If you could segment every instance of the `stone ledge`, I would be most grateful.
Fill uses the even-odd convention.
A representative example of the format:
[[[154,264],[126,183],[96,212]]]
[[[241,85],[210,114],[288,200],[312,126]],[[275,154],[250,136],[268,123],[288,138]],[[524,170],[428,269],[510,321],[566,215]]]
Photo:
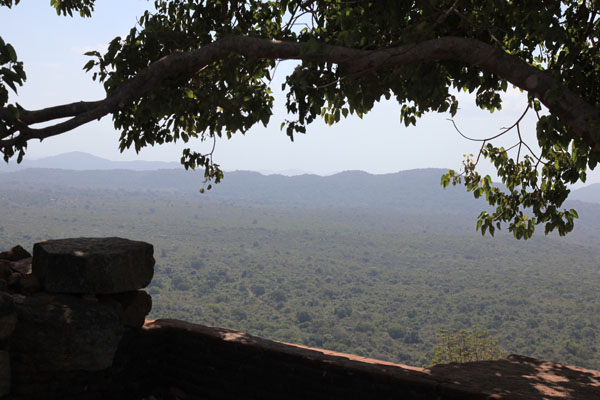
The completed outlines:
[[[202,326],[181,321],[164,319],[146,322],[141,333],[142,342],[154,349],[153,357],[165,387],[187,393],[189,399],[204,395],[241,396],[248,398],[378,398],[445,399],[536,399],[551,398],[592,400],[600,398],[600,372],[514,355],[503,360],[441,365],[426,369],[391,363],[335,352],[263,339],[234,330]]]
[[[345,399],[349,398],[466,400],[475,399],[567,399],[590,400],[600,398],[600,372],[519,356],[511,356],[504,360],[441,365],[426,369],[391,363],[335,352],[263,339],[234,330],[212,327],[165,319],[146,322],[142,328],[128,330],[120,344],[112,367],[108,370],[93,372],[42,373],[24,380],[19,376],[13,376],[14,395],[8,396],[12,400],[38,399],[41,392],[45,399],[142,399],[171,400],[244,398],[249,399]]]

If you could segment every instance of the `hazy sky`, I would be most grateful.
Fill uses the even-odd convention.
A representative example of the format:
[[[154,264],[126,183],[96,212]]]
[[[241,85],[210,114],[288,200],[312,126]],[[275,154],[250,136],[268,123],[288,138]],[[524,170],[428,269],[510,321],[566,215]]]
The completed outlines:
[[[346,170],[363,170],[373,173],[387,173],[416,168],[437,167],[459,169],[464,154],[477,153],[479,144],[466,141],[456,133],[446,114],[428,114],[418,122],[416,127],[406,128],[399,121],[400,106],[392,101],[384,101],[363,119],[352,117],[332,127],[328,127],[320,121],[309,126],[307,135],[297,135],[294,144],[278,128],[285,117],[283,97],[278,91],[286,71],[293,67],[293,62],[286,62],[278,69],[273,85],[278,101],[270,125],[266,128],[258,125],[245,136],[237,135],[231,140],[222,139],[217,143],[216,160],[226,170],[284,171],[293,169],[325,174]],[[94,49],[103,49],[109,41],[118,35],[125,35],[150,3],[144,0],[106,0],[97,2],[96,11],[91,19],[58,17],[47,0],[22,1],[12,9],[0,7],[1,36],[14,46],[20,59],[24,61],[28,80],[13,98],[25,108],[32,109],[83,100],[96,100],[104,97],[103,86],[91,80],[91,73],[85,73],[82,68],[88,58],[82,53]],[[30,143],[27,156],[33,159],[71,151],[82,151],[113,160],[130,160],[135,159],[169,161],[179,161],[184,144],[148,148],[137,154],[132,150],[121,154],[118,149],[118,133],[114,130],[111,118],[107,116],[98,122],[90,123],[71,132],[46,140],[42,143]],[[526,107],[525,96],[514,89],[506,95],[503,112],[491,113],[477,109],[471,96],[467,94],[460,94],[461,108],[455,119],[462,131],[474,137],[485,137],[498,133],[501,128],[512,124]],[[533,114],[522,127],[522,131],[530,144],[535,144],[535,131]],[[507,145],[515,143],[516,133],[499,143]],[[199,142],[190,142],[186,145],[201,150],[205,147]],[[482,165],[482,172],[492,173],[492,167]]]

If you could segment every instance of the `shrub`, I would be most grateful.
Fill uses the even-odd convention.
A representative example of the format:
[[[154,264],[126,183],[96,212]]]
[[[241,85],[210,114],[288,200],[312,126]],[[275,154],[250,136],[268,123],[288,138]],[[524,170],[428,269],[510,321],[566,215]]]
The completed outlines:
[[[312,320],[312,316],[306,311],[300,311],[296,313],[296,318],[299,323],[309,322]]]
[[[369,323],[364,321],[359,321],[355,327],[355,330],[359,332],[371,332],[375,330],[373,326]]]
[[[394,339],[401,339],[405,337],[406,332],[403,326],[399,325],[393,325],[387,331],[390,337]]]
[[[272,300],[278,303],[281,303],[286,301],[287,299],[287,297],[284,291],[280,290],[275,290],[277,291],[272,292],[270,296]]]
[[[258,297],[263,295],[265,293],[265,289],[264,286],[258,285],[252,285],[251,287],[251,291]]]
[[[344,306],[337,307],[335,308],[334,313],[339,319],[351,316],[352,312],[352,308],[351,307],[347,305],[342,305]]]
[[[441,339],[441,343],[434,347],[434,356],[431,361],[431,365],[446,363],[457,362],[461,363],[475,361],[492,360],[501,358],[505,356],[506,352],[499,348],[497,341],[486,332],[488,331],[475,329],[467,331],[463,330],[457,331],[442,330],[435,336]]]

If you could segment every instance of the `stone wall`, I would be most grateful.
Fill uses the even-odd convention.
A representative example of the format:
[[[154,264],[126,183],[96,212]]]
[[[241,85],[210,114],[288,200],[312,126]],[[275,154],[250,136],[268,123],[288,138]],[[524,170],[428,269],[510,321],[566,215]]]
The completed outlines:
[[[151,297],[141,289],[152,280],[154,264],[152,244],[117,238],[78,238],[47,241],[35,244],[32,257],[26,250],[19,246],[0,254],[0,395],[35,395],[37,385],[55,385],[61,376],[94,376],[94,372],[111,369],[118,348],[125,334],[142,326],[151,308]],[[53,389],[49,388],[45,396],[52,396]]]

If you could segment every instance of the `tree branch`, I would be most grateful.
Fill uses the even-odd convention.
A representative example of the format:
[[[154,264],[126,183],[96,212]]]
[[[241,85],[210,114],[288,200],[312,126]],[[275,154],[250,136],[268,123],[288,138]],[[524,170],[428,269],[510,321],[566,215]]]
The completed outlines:
[[[179,79],[192,76],[213,62],[224,59],[233,53],[254,58],[277,59],[316,60],[338,64],[352,78],[362,77],[376,70],[396,68],[405,65],[445,61],[454,61],[477,67],[483,72],[495,74],[536,97],[554,114],[564,121],[566,125],[595,151],[600,151],[600,116],[594,105],[588,103],[548,74],[505,52],[498,48],[475,39],[456,37],[446,37],[379,50],[361,50],[338,46],[322,45],[317,52],[303,53],[304,43],[278,41],[250,37],[230,36],[193,51],[170,54],[153,63],[116,89],[102,101],[79,102],[32,111],[21,109],[18,120],[10,121],[7,110],[0,110],[0,118],[16,128],[11,135],[0,139],[0,151],[14,145],[23,144],[32,139],[42,139],[61,134],[123,108],[149,91],[160,87],[164,81],[174,77]],[[30,128],[34,124],[66,117],[73,117],[66,121],[42,128]]]

